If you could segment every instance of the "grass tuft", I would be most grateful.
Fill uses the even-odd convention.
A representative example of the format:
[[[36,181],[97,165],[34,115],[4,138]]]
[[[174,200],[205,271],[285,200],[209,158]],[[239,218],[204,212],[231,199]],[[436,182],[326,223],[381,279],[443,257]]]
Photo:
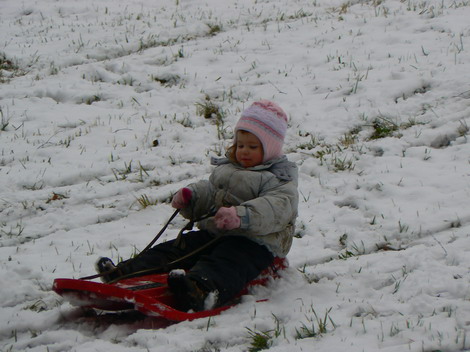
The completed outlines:
[[[0,108],[0,131],[6,131],[9,124],[10,118],[6,117],[5,116],[1,107]]]
[[[0,53],[0,70],[12,71],[16,71],[19,69],[17,65],[3,53]]]
[[[295,338],[298,339],[310,338],[319,336],[328,332],[328,325],[331,324],[332,328],[335,329],[336,325],[330,316],[331,308],[327,309],[323,318],[319,317],[315,311],[312,306],[313,317],[309,319],[308,325],[302,322],[302,326],[298,329],[296,329],[296,334]]]
[[[10,77],[18,76],[19,74],[19,67],[13,60],[8,58],[5,54],[0,52],[0,83],[4,83],[8,82]],[[9,73],[9,77],[4,77],[3,71],[5,71]]]
[[[208,36],[214,36],[221,32],[222,30],[222,26],[218,24],[206,24],[209,28]]]
[[[215,119],[215,123],[217,128],[218,139],[223,140],[228,138],[227,131],[225,124],[224,118],[224,114],[222,110],[219,106],[212,102],[210,97],[206,94],[205,100],[200,103],[196,103],[197,113],[198,115],[202,116],[206,119]]]
[[[389,119],[382,116],[378,116],[372,123],[373,132],[371,136],[370,137],[371,140],[374,140],[394,136],[395,132],[399,130],[399,125]]]
[[[148,196],[145,194],[144,194],[137,198],[136,199],[137,203],[139,204],[141,209],[145,209],[150,206],[153,206],[158,204],[158,200],[150,200]]]
[[[247,350],[250,352],[256,352],[269,349],[271,347],[272,343],[271,341],[272,337],[269,331],[262,332],[260,331],[258,332],[253,330],[249,328],[247,328],[248,332],[250,336],[251,340],[250,348]]]
[[[204,101],[200,103],[196,103],[197,113],[198,115],[202,116],[207,119],[215,118],[217,119],[221,119],[222,117],[222,113],[219,107],[211,101],[210,97],[206,95],[205,99]]]

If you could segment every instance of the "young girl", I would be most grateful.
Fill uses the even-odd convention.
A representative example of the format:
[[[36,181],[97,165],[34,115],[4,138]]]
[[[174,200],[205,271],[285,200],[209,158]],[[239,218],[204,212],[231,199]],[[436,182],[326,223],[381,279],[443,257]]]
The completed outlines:
[[[298,204],[297,177],[297,167],[281,153],[287,126],[287,116],[277,104],[264,100],[254,103],[244,111],[236,126],[234,143],[228,150],[226,158],[212,159],[212,164],[216,166],[209,179],[199,181],[179,190],[172,199],[172,207],[181,210],[181,214],[188,219],[203,219],[198,222],[199,231],[190,231],[182,237],[182,243],[172,240],[155,246],[135,259],[119,263],[112,277],[104,276],[105,280],[151,268],[162,267],[206,245],[200,252],[178,262],[178,267],[186,270],[174,270],[170,272],[167,285],[183,305],[182,309],[200,311],[225,304],[240,292],[246,284],[271,265],[275,257],[285,257],[291,247]],[[96,264],[98,272],[105,272],[115,267],[110,258],[100,258]]]

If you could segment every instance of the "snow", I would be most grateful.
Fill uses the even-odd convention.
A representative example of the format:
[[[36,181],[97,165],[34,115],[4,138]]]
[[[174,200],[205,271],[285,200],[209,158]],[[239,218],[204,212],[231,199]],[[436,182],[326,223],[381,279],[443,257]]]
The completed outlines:
[[[470,118],[470,2],[463,0],[276,0],[70,1],[2,0],[0,7],[0,298],[0,351],[255,351],[253,334],[267,337],[269,351],[470,351],[470,146],[468,142]],[[70,305],[51,290],[54,278],[89,276],[99,255],[119,261],[144,248],[174,212],[168,203],[175,191],[191,182],[209,177],[211,156],[219,156],[230,143],[234,125],[245,106],[262,97],[279,103],[291,117],[285,148],[288,158],[298,164],[300,198],[297,237],[289,254],[290,268],[268,287],[257,288],[237,306],[213,318],[167,325],[152,318],[102,314],[91,316]],[[174,238],[186,222],[178,216],[160,240]],[[214,103],[221,115],[203,118],[201,109]]]

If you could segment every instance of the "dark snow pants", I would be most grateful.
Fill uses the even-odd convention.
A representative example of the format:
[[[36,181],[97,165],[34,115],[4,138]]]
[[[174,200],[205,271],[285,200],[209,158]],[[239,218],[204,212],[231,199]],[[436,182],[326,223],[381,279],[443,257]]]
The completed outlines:
[[[216,237],[205,231],[192,231],[183,235],[183,240],[178,247],[173,240],[156,245],[134,260],[129,260],[127,266],[125,261],[119,264],[125,273],[131,273],[160,266],[163,272],[177,268],[188,270],[188,276],[199,282],[210,291],[215,290],[219,291],[218,304],[226,303],[239,293],[247,283],[255,278],[273,263],[274,256],[267,248],[243,236],[230,236],[220,237],[212,244],[199,253],[170,266],[165,265],[190,253],[211,241]]]

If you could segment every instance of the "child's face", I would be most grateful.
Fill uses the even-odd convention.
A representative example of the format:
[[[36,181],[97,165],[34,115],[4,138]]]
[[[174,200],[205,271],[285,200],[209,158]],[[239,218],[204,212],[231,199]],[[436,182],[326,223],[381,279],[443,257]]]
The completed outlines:
[[[261,143],[259,139],[253,134],[249,132],[238,130],[237,133],[237,137],[236,152],[235,154],[237,162],[243,167],[246,168],[256,166],[262,163],[263,159],[263,148]]]

